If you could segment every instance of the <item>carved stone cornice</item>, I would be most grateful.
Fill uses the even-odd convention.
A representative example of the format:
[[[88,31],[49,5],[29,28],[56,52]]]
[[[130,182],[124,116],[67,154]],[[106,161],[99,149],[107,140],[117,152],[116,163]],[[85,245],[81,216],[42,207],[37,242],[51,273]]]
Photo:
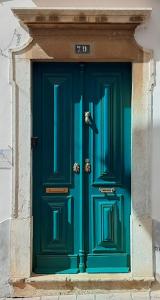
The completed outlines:
[[[150,57],[150,53],[145,54],[141,47],[135,41],[134,36],[135,28],[147,20],[150,16],[151,12],[151,8],[145,9],[73,9],[63,8],[65,9],[53,8],[16,8],[11,9],[18,18],[23,26],[27,26],[30,34],[33,40],[32,44],[28,48],[20,52],[25,53],[25,57],[32,59],[53,59],[59,61],[63,60],[68,61],[133,61],[147,61]],[[90,46],[90,53],[85,55],[75,53],[75,44],[86,44]]]
[[[152,8],[144,9],[98,9],[94,8],[90,9],[82,9],[78,8],[76,9],[62,8],[64,9],[56,8],[42,8],[13,8],[12,10],[14,14],[18,17],[18,19],[30,29],[41,28],[60,28],[62,29],[67,27],[73,28],[77,26],[89,29],[90,28],[95,28],[103,26],[107,26],[111,27],[113,24],[118,26],[126,24],[130,24],[130,27],[134,28],[138,25],[146,21],[150,16]]]

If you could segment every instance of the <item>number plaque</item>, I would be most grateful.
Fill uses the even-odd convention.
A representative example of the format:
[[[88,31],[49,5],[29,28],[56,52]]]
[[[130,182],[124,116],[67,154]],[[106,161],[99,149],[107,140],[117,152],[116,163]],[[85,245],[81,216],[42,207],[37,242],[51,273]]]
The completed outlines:
[[[75,53],[78,54],[90,54],[90,45],[86,44],[76,44],[75,47]]]

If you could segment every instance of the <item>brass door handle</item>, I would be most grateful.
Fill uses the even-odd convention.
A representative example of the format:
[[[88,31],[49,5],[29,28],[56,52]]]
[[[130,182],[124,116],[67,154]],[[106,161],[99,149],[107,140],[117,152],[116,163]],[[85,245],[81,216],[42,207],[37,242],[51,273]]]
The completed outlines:
[[[89,159],[85,159],[85,165],[84,169],[86,173],[90,173],[91,171],[91,164]]]

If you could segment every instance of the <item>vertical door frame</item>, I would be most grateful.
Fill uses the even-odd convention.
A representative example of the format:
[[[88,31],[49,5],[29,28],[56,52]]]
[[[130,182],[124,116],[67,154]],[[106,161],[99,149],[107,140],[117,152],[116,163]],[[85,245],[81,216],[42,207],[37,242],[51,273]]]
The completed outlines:
[[[83,60],[86,61],[121,61],[132,62],[132,130],[131,134],[132,140],[132,158],[131,187],[132,208],[131,217],[131,274],[132,278],[153,278],[153,260],[152,237],[152,221],[150,213],[150,184],[151,162],[151,131],[152,109],[152,90],[154,82],[154,69],[152,53],[140,48],[132,39],[126,38],[125,29],[121,37],[122,44],[121,54],[117,56],[115,44],[119,45],[119,36],[114,36],[114,43],[110,47],[109,52],[96,58],[95,53],[90,57]],[[32,124],[32,112],[31,108],[32,96],[32,82],[31,78],[32,68],[32,60],[46,61],[82,61],[81,57],[72,57],[72,47],[74,38],[69,41],[71,46],[71,51],[66,57],[62,50],[62,57],[52,57],[45,53],[42,46],[35,43],[35,37],[20,49],[13,51],[11,57],[11,70],[12,98],[12,131],[14,164],[13,169],[12,219],[11,224],[11,239],[10,276],[12,280],[17,278],[22,279],[30,277],[32,272],[32,242],[33,238],[32,233],[33,222],[32,211],[32,159],[31,146]],[[59,47],[54,42],[54,37],[52,47]],[[84,39],[84,42],[89,38],[87,34]],[[43,34],[38,41],[42,42]],[[134,44],[134,54],[131,50]],[[98,34],[94,33],[97,38],[98,43]],[[113,31],[110,34],[113,39]],[[76,41],[80,40],[77,35]],[[127,46],[128,52],[125,54]]]

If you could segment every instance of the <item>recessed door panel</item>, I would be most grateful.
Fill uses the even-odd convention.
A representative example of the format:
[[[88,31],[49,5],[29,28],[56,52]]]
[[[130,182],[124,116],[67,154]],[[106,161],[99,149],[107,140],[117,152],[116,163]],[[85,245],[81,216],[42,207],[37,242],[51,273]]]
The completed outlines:
[[[89,100],[89,110],[91,111],[92,119],[92,123],[90,126],[89,141],[90,139],[90,150],[93,162],[94,162],[93,174],[93,185],[102,185],[107,182],[109,183],[120,183],[122,175],[122,142],[121,138],[122,130],[122,104],[123,106],[121,91],[120,87],[121,83],[120,78],[121,78],[121,74],[107,72],[107,69],[103,71],[95,72],[92,68],[88,70],[88,76],[87,80],[90,80],[90,85],[85,88],[88,90],[87,97]]]
[[[93,206],[93,212],[92,210],[93,218],[93,244],[92,249],[93,253],[102,253],[107,252],[109,253],[114,252],[123,251],[123,222],[124,204],[124,200],[123,196],[119,197],[115,196],[111,197],[110,199],[100,195],[96,196],[92,196]]]
[[[42,111],[43,133],[42,141],[43,143],[43,153],[44,159],[42,160],[44,172],[43,173],[43,178],[44,182],[49,183],[54,183],[58,185],[64,184],[65,185],[71,184],[71,168],[72,146],[72,132],[71,128],[72,116],[72,74],[63,72],[63,74],[54,74],[47,73],[43,74],[42,79],[42,87],[43,91],[42,98],[43,96]],[[64,152],[67,156],[67,160],[65,159]],[[48,151],[48,158],[45,157]],[[49,146],[50,151],[47,150]]]
[[[41,227],[41,237],[42,235],[41,244],[41,252],[44,253],[60,254],[60,253],[64,254],[68,254],[73,252],[74,246],[73,248],[74,228],[74,206],[73,208],[74,203],[72,198],[68,196],[67,197],[63,196],[43,196],[41,204],[42,205],[41,214],[41,220],[45,219],[45,222],[42,222]]]
[[[91,273],[110,272],[128,272],[130,268],[130,200],[131,146],[131,65],[127,63],[42,63],[34,62],[33,67],[33,136],[38,137],[38,142],[33,149],[33,208],[34,230],[34,263],[33,270],[37,273],[70,273],[87,272]]]

